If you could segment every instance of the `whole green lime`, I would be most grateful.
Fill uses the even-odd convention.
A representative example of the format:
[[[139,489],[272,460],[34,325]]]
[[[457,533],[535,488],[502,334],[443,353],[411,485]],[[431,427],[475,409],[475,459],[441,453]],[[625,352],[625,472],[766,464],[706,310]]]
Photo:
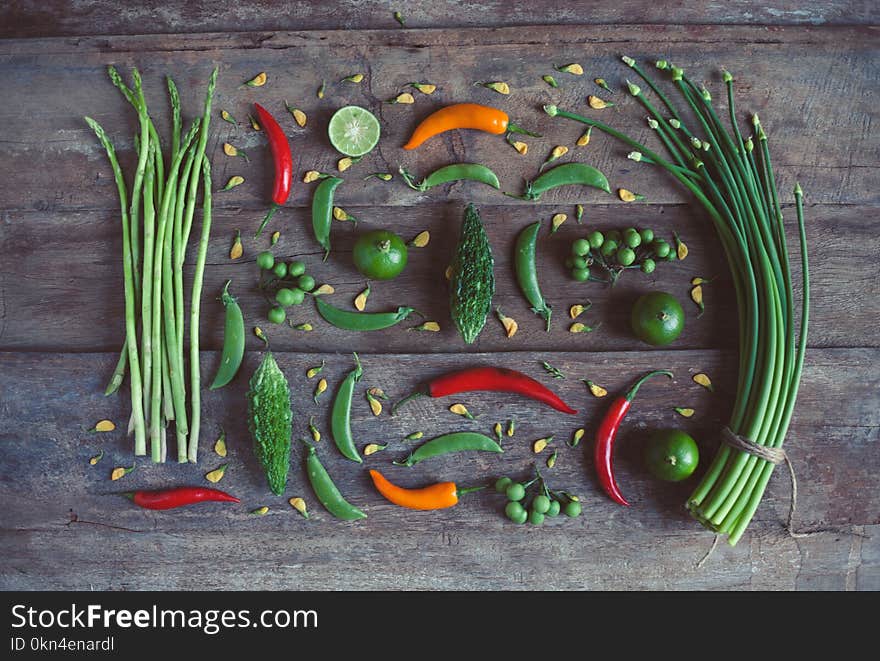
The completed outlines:
[[[356,267],[363,275],[371,279],[380,280],[388,280],[392,279],[401,273],[407,264],[407,248],[405,243],[398,235],[386,230],[374,230],[361,235],[357,240],[353,249],[353,260]]]
[[[666,292],[654,291],[640,297],[633,306],[631,313],[631,325],[636,337],[650,345],[657,346],[665,346],[677,339],[683,330],[685,318],[683,309],[676,297]]]
[[[644,454],[644,460],[650,472],[657,478],[665,481],[676,482],[686,479],[694,472],[698,465],[699,459],[699,450],[695,441],[689,434],[677,429],[659,429],[652,433],[648,440]]]

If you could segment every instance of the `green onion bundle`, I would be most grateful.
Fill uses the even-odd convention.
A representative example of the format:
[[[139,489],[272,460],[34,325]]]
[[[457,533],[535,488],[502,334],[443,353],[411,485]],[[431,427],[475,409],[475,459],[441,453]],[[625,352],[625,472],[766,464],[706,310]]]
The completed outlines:
[[[795,404],[804,361],[809,315],[809,281],[802,190],[798,184],[794,189],[801,255],[803,287],[799,340],[796,336],[792,275],[781,210],[769,153],[767,136],[756,114],[751,119],[758,145],[752,137],[744,139],[737,124],[732,75],[725,71],[730,129],[725,126],[714,109],[710,91],[691,82],[682,69],[658,60],[656,67],[671,74],[671,81],[686,103],[687,114],[681,113],[667,96],[631,57],[621,58],[648,86],[663,105],[662,112],[634,83],[627,82],[628,90],[648,112],[648,123],[665,150],[665,158],[604,123],[550,106],[544,108],[549,115],[571,119],[599,129],[633,148],[629,159],[661,167],[692,193],[709,216],[720,239],[731,270],[739,313],[739,365],[736,399],[727,430],[740,441],[736,447],[724,443],[686,505],[693,516],[709,528],[728,537],[729,544],[736,545],[754,515],[776,464],[747,450],[755,446],[779,449],[785,439]]]
[[[166,428],[174,420],[179,462],[196,462],[200,422],[199,337],[198,322],[204,266],[211,225],[210,169],[205,154],[217,69],[210,76],[202,117],[182,137],[179,93],[170,76],[167,81],[172,111],[172,131],[169,166],[166,172],[160,139],[148,112],[139,71],[132,70],[133,89],[127,86],[113,66],[107,68],[111,80],[137,112],[140,132],[134,137],[138,158],[130,194],[112,144],[102,127],[90,117],[85,119],[104,145],[113,170],[121,205],[126,334],[123,348],[105,394],[110,395],[121,387],[126,369],[130,371],[132,411],[129,429],[135,440],[135,456],[146,455],[148,436],[152,461],[163,462],[166,456]],[[190,310],[190,361],[191,413],[187,414],[184,362],[184,337],[185,323],[183,265],[193,221],[200,182],[204,182],[203,195],[203,221]]]

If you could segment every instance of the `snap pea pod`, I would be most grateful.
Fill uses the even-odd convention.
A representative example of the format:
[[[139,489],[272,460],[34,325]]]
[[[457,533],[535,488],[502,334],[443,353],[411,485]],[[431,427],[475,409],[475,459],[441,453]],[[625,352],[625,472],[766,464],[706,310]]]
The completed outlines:
[[[532,181],[527,183],[525,192],[522,199],[535,201],[545,192],[554,188],[565,185],[584,185],[602,190],[610,194],[610,186],[604,174],[594,167],[581,163],[565,163],[545,172]]]
[[[407,318],[415,309],[402,306],[393,312],[375,313],[356,312],[339,309],[325,302],[319,297],[315,297],[316,305],[319,313],[327,322],[336,327],[344,330],[359,331],[371,331],[384,329],[394,325]]]
[[[484,165],[471,163],[454,163],[440,168],[427,176],[419,183],[415,183],[415,178],[403,167],[399,168],[399,172],[409,187],[419,191],[425,191],[433,187],[460,180],[470,180],[486,184],[496,189],[500,189],[500,183],[496,174],[490,169]]]
[[[312,222],[314,237],[325,251],[324,260],[326,260],[330,250],[330,236],[332,221],[333,198],[336,188],[344,181],[340,177],[327,176],[315,189],[312,202]]]
[[[396,465],[405,466],[412,466],[424,460],[445,454],[464,451],[479,451],[499,453],[503,453],[501,446],[493,439],[480,433],[470,432],[457,432],[440,436],[430,440],[420,446],[414,451],[402,462],[392,462]]]
[[[356,353],[354,355],[356,366],[346,377],[340,386],[333,404],[331,415],[331,432],[335,443],[340,452],[347,458],[361,464],[362,460],[356,448],[351,429],[351,409],[353,393],[355,385],[361,378],[363,372],[361,364]]]
[[[221,301],[225,309],[224,343],[221,356],[221,361],[214,379],[210,386],[210,390],[218,389],[228,384],[234,377],[238,371],[243,358],[245,346],[245,336],[243,315],[241,309],[236,300],[227,290],[232,280],[228,280],[221,295]]]
[[[316,452],[315,447],[303,441],[307,448],[306,468],[308,477],[313,490],[318,499],[322,504],[334,517],[344,520],[355,520],[368,517],[365,513],[355,506],[345,500],[319,459]]]
[[[536,243],[541,223],[538,221],[524,228],[517,237],[515,249],[515,257],[514,261],[517,281],[523,294],[532,307],[532,311],[546,321],[545,331],[549,331],[552,310],[550,305],[545,300],[541,292],[537,277],[536,258]]]

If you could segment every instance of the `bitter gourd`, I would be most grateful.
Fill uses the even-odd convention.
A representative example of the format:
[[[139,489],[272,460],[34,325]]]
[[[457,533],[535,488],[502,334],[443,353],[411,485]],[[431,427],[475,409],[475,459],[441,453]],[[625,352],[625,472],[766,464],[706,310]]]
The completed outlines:
[[[483,328],[491,309],[491,303],[495,288],[494,271],[494,260],[489,242],[478,211],[473,204],[469,204],[465,211],[458,244],[451,269],[450,286],[450,307],[452,319],[465,342],[469,344],[473,343]]]
[[[269,487],[274,494],[281,495],[286,486],[290,463],[292,410],[291,409],[289,385],[283,373],[278,366],[271,352],[267,352],[260,365],[251,378],[247,395],[248,407],[248,424],[253,441],[255,454],[266,474]]]

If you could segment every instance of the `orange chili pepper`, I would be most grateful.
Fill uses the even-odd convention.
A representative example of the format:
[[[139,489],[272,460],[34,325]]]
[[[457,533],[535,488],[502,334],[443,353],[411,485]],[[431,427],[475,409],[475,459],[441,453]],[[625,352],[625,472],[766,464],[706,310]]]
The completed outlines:
[[[403,148],[409,150],[414,149],[430,138],[443,132],[454,129],[475,129],[498,135],[508,132],[521,133],[535,137],[540,137],[521,128],[510,122],[507,113],[496,108],[470,103],[461,103],[444,107],[434,112],[424,119],[415,129],[409,141]]]
[[[399,506],[417,510],[434,510],[447,508],[456,505],[460,495],[484,488],[485,487],[477,487],[459,490],[454,482],[443,482],[417,489],[408,489],[397,486],[386,479],[380,472],[370,469],[370,474],[377,490],[389,501]]]

